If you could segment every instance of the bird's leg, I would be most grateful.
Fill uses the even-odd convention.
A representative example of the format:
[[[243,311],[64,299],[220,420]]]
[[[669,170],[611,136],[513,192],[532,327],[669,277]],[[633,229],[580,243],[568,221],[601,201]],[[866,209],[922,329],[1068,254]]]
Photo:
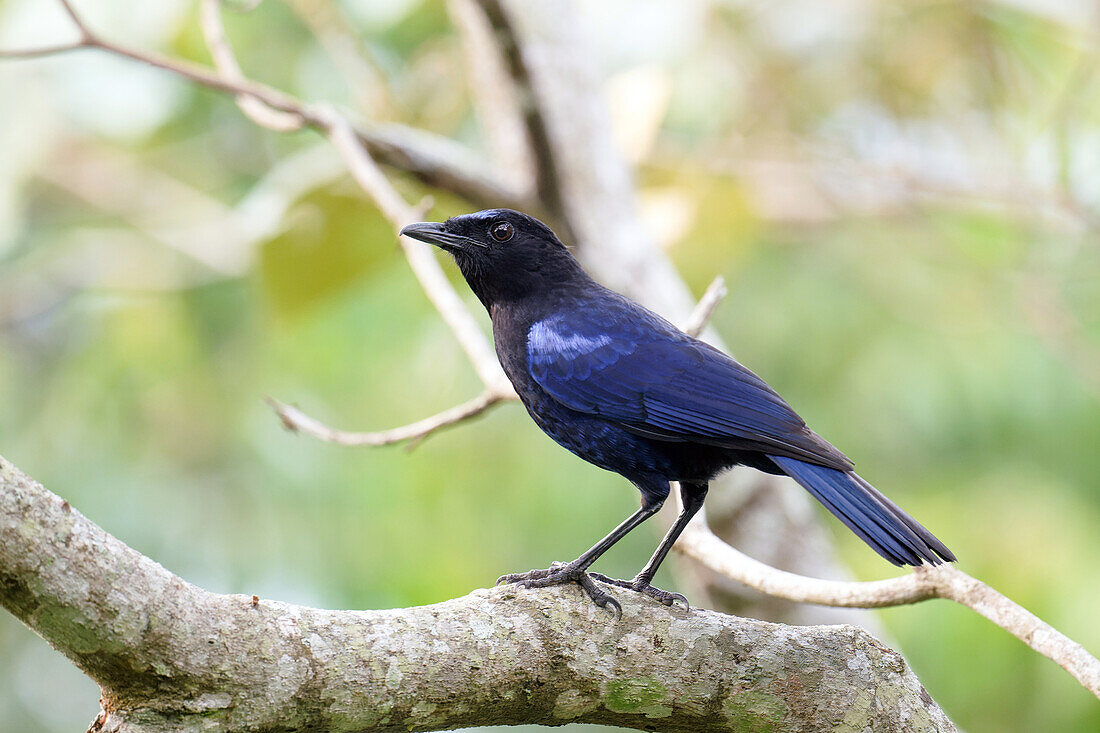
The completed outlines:
[[[632,530],[659,510],[663,504],[664,498],[653,498],[643,492],[643,502],[641,507],[591,548],[576,559],[567,563],[554,562],[550,568],[505,575],[497,579],[497,584],[509,584],[516,583],[528,588],[543,587],[573,582],[578,583],[595,604],[602,608],[610,605],[617,618],[621,613],[621,607],[615,599],[595,585],[586,569],[616,543]]]
[[[687,599],[682,594],[665,591],[654,587],[650,584],[656,572],[679,536],[702,506],[708,490],[708,483],[681,482],[680,490],[683,507],[679,515],[646,565],[632,581],[617,580],[597,573],[590,574],[594,578],[602,582],[634,590],[650,596],[666,605],[672,605],[676,600],[680,600],[690,609]]]

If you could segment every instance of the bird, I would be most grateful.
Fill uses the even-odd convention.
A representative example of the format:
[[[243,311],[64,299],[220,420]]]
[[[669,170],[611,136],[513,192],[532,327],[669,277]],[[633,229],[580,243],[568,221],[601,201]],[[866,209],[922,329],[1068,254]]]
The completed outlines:
[[[596,282],[549,227],[530,215],[508,209],[491,209],[431,222],[406,225],[399,234],[437,246],[451,255],[467,284],[489,314],[497,357],[533,421],[553,440],[585,461],[626,478],[640,491],[640,508],[572,562],[555,562],[548,568],[504,575],[497,581],[534,588],[577,583],[594,603],[620,617],[622,606],[601,584],[636,591],[669,606],[686,597],[652,586],[655,573],[706,497],[711,480],[737,465],[793,478],[878,554],[895,565],[939,564],[957,560],[945,544],[854,471],[852,462],[839,450],[810,429],[798,414],[760,377],[717,348],[687,334],[657,314]],[[599,557],[662,507],[675,481],[678,485],[683,508],[649,560],[633,580],[616,579],[588,570]]]

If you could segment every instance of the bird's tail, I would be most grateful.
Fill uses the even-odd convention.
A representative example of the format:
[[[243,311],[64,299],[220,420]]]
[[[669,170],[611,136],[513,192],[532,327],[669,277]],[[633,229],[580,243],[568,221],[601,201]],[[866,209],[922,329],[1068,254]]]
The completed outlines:
[[[876,489],[852,471],[842,471],[787,457],[770,455],[771,460],[806,489],[849,528],[882,556],[896,565],[920,565],[926,561],[934,565],[947,561],[955,561],[956,557],[940,540]]]

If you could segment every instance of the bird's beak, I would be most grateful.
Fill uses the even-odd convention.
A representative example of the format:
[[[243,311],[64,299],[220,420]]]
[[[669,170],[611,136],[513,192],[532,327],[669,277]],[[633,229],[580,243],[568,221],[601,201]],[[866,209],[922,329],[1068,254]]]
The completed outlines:
[[[442,223],[425,222],[411,224],[404,227],[399,234],[449,250],[467,250],[471,245],[485,247],[482,243],[467,237],[446,231]]]

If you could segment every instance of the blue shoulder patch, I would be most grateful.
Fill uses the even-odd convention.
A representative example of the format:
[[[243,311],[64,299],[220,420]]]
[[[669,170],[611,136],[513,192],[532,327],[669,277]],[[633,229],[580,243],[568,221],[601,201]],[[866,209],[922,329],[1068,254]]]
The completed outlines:
[[[739,449],[757,450],[796,457],[846,470],[852,464],[835,448],[806,428],[805,423],[763,380],[725,354],[679,331],[662,319],[623,299],[619,308],[601,308],[599,313],[581,309],[560,312],[535,323],[528,332],[527,364],[531,377],[556,400],[570,409],[606,418],[640,434],[671,441],[694,441]]]

